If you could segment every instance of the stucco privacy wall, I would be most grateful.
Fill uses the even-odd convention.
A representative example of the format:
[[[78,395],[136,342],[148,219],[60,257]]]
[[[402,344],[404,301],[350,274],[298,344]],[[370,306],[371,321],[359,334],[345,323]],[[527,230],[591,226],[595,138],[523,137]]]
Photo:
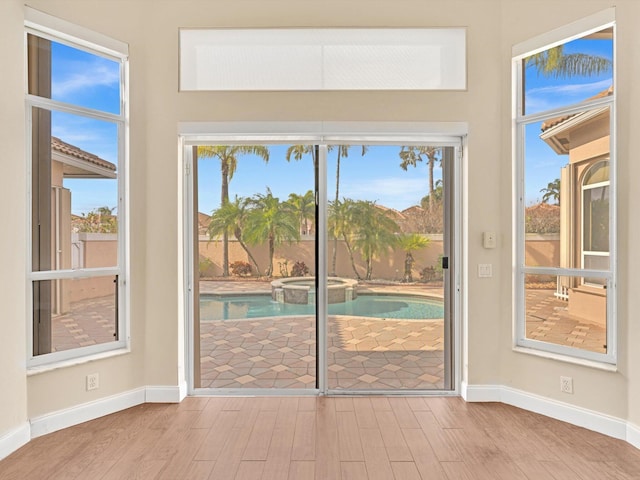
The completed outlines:
[[[1,379],[10,387],[11,397],[0,415],[0,436],[31,418],[146,385],[179,385],[182,356],[180,233],[181,170],[177,160],[177,124],[181,121],[299,121],[303,120],[469,122],[467,185],[468,277],[468,351],[464,357],[465,380],[471,385],[506,385],[610,414],[640,424],[640,386],[640,373],[630,367],[640,364],[640,355],[627,347],[640,341],[640,327],[629,320],[634,312],[640,312],[640,298],[632,293],[640,290],[640,279],[627,265],[640,265],[629,239],[640,236],[640,222],[632,216],[638,201],[629,198],[630,178],[640,178],[637,162],[620,162],[620,255],[623,259],[620,274],[621,364],[619,373],[609,373],[511,352],[511,200],[510,45],[611,5],[605,1],[540,2],[511,0],[421,1],[288,1],[32,0],[30,6],[124,41],[130,44],[131,75],[131,167],[130,171],[131,233],[131,354],[28,377],[28,408],[25,408],[24,323],[26,318],[24,277],[25,209],[0,208],[3,224],[17,225],[16,233],[0,240],[0,258],[14,282],[3,282],[3,326],[10,335],[0,336]],[[468,26],[468,92],[334,92],[178,93],[178,27],[336,26],[399,27]],[[635,54],[633,19],[640,17],[636,0],[618,0],[619,62],[627,64],[619,70],[619,144],[621,161],[640,149],[632,134],[640,119],[629,107],[640,99],[630,89],[640,63]],[[2,75],[2,150],[13,158],[24,159],[22,78]],[[0,55],[22,76],[22,0],[2,0]],[[13,173],[11,184],[0,190],[2,205],[24,206],[26,186],[25,176],[22,163],[3,161],[4,171]],[[576,393],[570,397],[557,394],[559,374],[574,376]],[[481,247],[481,231],[499,231],[498,249],[486,250]],[[84,392],[84,375],[100,372],[100,390]],[[477,263],[494,263],[494,278],[478,279],[475,275]]]

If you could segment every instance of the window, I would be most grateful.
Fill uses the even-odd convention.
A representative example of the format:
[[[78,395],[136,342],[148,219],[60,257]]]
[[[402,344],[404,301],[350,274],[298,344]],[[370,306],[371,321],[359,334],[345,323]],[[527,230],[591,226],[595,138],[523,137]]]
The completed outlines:
[[[582,183],[582,236],[583,240],[582,251],[582,267],[586,269],[599,269],[604,270],[609,269],[609,161],[602,161],[590,167]],[[583,283],[605,287],[606,285],[603,279],[595,278],[585,278]]]
[[[615,106],[614,69],[614,25],[612,11],[608,10],[532,41],[514,47],[515,97],[515,164],[516,200],[515,219],[516,263],[514,284],[516,291],[515,311],[516,321],[515,342],[517,346],[604,363],[616,363],[615,324],[615,133],[613,126]]]
[[[283,29],[181,29],[180,34],[180,89],[184,91],[215,90],[453,90],[466,89],[466,32],[464,28],[402,29],[297,28]]]
[[[31,324],[32,338],[29,364],[33,366],[93,354],[127,346],[125,317],[126,209],[124,182],[126,171],[126,75],[127,47],[123,44],[27,8],[25,37],[27,72],[26,113],[30,142],[27,160],[30,172],[31,235],[30,275],[32,315]]]

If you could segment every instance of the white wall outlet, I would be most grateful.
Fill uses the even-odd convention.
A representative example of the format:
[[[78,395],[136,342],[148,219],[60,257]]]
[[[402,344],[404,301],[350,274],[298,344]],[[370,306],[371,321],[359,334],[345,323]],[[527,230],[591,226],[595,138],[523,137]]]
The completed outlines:
[[[481,278],[487,278],[492,277],[492,264],[478,264],[478,277]]]
[[[561,392],[569,394],[573,394],[573,381],[572,377],[568,377],[562,376],[560,378],[560,388]]]
[[[483,247],[487,249],[491,249],[496,248],[496,233],[494,232],[483,232]]]
[[[86,390],[88,391],[95,390],[99,388],[99,375],[98,373],[95,373],[87,375],[86,380]]]

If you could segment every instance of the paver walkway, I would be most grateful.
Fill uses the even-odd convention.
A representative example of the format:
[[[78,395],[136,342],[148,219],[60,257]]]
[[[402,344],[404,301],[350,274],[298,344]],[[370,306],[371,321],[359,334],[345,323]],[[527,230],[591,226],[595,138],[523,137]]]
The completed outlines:
[[[413,320],[407,321],[348,316],[330,316],[328,328],[328,382],[331,389],[377,390],[388,389],[443,389],[443,342],[443,320]],[[215,388],[314,388],[316,371],[315,321],[313,316],[296,316],[230,321],[201,321],[201,386]],[[526,295],[527,314],[526,321],[527,338],[582,348],[597,352],[605,352],[606,329],[567,315],[567,303],[554,297],[552,289],[528,289]],[[115,337],[115,308],[112,297],[85,300],[72,304],[70,312],[52,318],[52,340],[54,351],[58,351],[112,341]],[[201,293],[270,293],[270,284],[266,282],[200,282]],[[442,289],[428,289],[424,286],[374,285],[359,286],[359,291],[395,293],[427,293],[431,297],[441,296]]]
[[[395,320],[343,315],[328,317],[328,384],[331,389],[373,390],[404,389],[434,390],[444,388],[444,370],[443,355],[444,333],[442,319],[430,320]],[[201,387],[206,388],[315,388],[316,378],[315,316],[287,316],[240,320],[218,320],[201,322]],[[200,283],[200,294],[271,294],[270,282],[242,281],[205,281]],[[442,298],[442,288],[429,288],[424,285],[395,285],[369,284],[357,286],[359,293],[419,294]]]
[[[567,302],[556,298],[552,289],[526,289],[526,332],[527,338],[584,349],[600,353],[606,353],[606,328],[586,321],[568,314]]]

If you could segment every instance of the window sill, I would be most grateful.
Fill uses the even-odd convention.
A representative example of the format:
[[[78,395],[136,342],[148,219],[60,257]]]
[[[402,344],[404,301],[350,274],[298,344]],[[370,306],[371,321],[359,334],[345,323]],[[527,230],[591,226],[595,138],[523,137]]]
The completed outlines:
[[[119,349],[102,352],[77,358],[53,362],[49,364],[27,367],[27,377],[33,376],[57,370],[89,363],[109,358],[117,357],[128,354],[131,352],[130,348],[119,348]]]
[[[544,358],[563,362],[600,370],[611,372],[618,372],[617,364],[612,364],[568,356],[520,346],[514,346],[512,350],[518,353],[526,354]]]

